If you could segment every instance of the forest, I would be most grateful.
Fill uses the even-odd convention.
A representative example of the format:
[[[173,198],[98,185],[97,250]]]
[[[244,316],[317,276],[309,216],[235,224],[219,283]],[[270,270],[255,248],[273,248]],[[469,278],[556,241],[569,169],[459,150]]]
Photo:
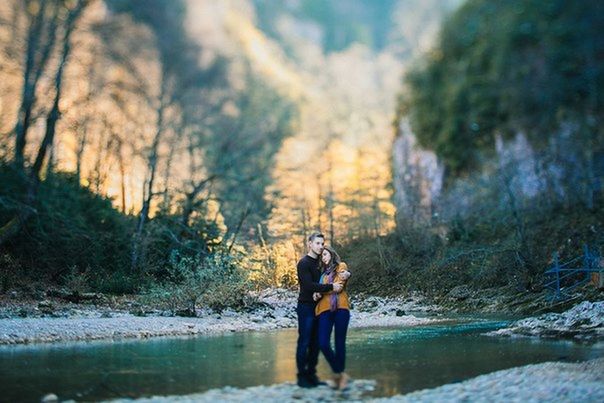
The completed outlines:
[[[295,263],[305,252],[305,237],[313,230],[322,230],[355,270],[350,286],[359,292],[395,294],[416,290],[433,295],[444,295],[460,284],[479,289],[511,286],[513,290],[541,291],[542,275],[555,251],[568,258],[581,253],[584,243],[602,252],[602,181],[604,174],[603,96],[604,13],[598,1],[376,1],[305,1],[275,5],[269,1],[211,3],[180,0],[31,0],[2,2],[0,12],[0,291],[58,288],[88,292],[148,295],[152,300],[173,305],[244,306],[246,292],[271,287],[296,287]]]
[[[545,271],[552,266],[554,253],[565,261],[579,256],[586,247],[602,252],[602,183],[604,172],[604,134],[598,122],[602,120],[604,83],[602,53],[604,47],[602,5],[597,2],[529,1],[492,2],[484,1],[467,1],[444,21],[435,45],[409,68],[399,95],[395,121],[396,139],[393,147],[395,202],[397,209],[396,230],[377,243],[369,260],[361,242],[355,240],[347,250],[367,269],[358,279],[365,282],[378,273],[396,276],[395,292],[417,290],[442,296],[461,286],[476,290],[497,289],[495,294],[540,293],[544,290]]]

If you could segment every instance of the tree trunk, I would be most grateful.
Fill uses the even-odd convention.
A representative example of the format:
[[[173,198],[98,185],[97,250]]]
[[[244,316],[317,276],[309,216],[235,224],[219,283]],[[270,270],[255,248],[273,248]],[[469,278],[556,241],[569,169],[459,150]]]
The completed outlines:
[[[185,228],[189,228],[189,223],[190,217],[194,210],[195,200],[199,194],[205,187],[209,183],[215,179],[218,175],[211,175],[210,177],[206,178],[195,184],[191,192],[185,194],[185,203],[183,207],[183,211],[181,219],[181,225]]]
[[[56,159],[56,152],[55,141],[52,141],[50,145],[49,146],[48,157],[48,161],[46,164],[46,172],[45,177],[47,178],[51,175],[55,165]]]
[[[323,199],[323,195],[321,189],[321,178],[320,174],[317,174],[316,179],[318,198],[317,203],[318,201],[317,210],[317,228],[319,231],[323,231],[323,227],[322,223],[323,217],[322,211]]]
[[[37,61],[38,51],[46,17],[46,13],[47,1],[40,1],[40,8],[37,14],[32,17],[32,21],[28,32],[26,56],[24,75],[24,81],[21,102],[18,113],[16,125],[14,129],[15,137],[15,147],[14,164],[17,169],[21,171],[24,169],[24,152],[27,141],[26,138],[31,122],[32,111],[36,100],[36,90],[40,79],[45,68],[55,43],[58,18],[58,5],[55,5],[52,16],[46,33],[47,39],[44,45],[42,52]]]
[[[236,239],[240,231],[245,220],[249,214],[251,209],[247,205],[238,223],[235,231],[233,234],[230,245],[227,250],[227,254],[230,254],[233,247],[236,241]]]
[[[120,173],[120,183],[121,199],[122,213],[126,215],[126,199],[125,195],[126,191],[125,180],[125,169],[124,158],[122,152],[123,142],[121,138],[116,138],[116,155],[118,160],[118,164]]]
[[[331,154],[330,153],[328,163],[328,187],[327,204],[326,204],[329,223],[330,241],[329,239],[330,245],[334,245],[335,238],[334,221],[334,201],[333,178],[333,166]]]
[[[164,130],[164,122],[167,105],[166,101],[167,85],[168,78],[163,74],[160,94],[159,98],[160,102],[158,110],[158,114],[157,129],[151,147],[149,156],[148,167],[149,178],[143,189],[143,201],[135,234],[133,239],[134,243],[132,248],[131,267],[133,271],[136,270],[140,256],[140,245],[144,228],[150,211],[150,206],[153,196],[153,188],[157,171],[158,155],[158,150]]]
[[[76,152],[76,176],[79,184],[81,182],[82,168],[82,161],[83,157],[88,141],[88,134],[90,122],[91,119],[89,114],[87,113],[82,124],[82,130],[80,138],[78,140],[78,144]],[[93,82],[95,78],[94,67],[97,58],[93,58],[93,61],[90,65],[87,72],[87,79],[89,84],[88,91],[86,97],[86,105],[89,106],[92,98],[93,92],[91,88]]]
[[[81,136],[78,143],[78,147],[76,151],[76,177],[79,184],[81,181],[82,162],[82,158],[84,153],[87,142],[88,119],[86,119]]]
[[[60,62],[55,77],[55,96],[52,108],[47,116],[45,136],[44,137],[31,171],[31,178],[37,177],[34,183],[39,182],[39,177],[43,163],[47,153],[48,149],[53,142],[56,130],[56,124],[60,116],[60,110],[59,105],[62,92],[62,85],[63,75],[67,60],[71,52],[71,36],[75,28],[78,19],[89,2],[89,0],[81,0],[75,8],[68,14],[63,41],[63,47]]]
[[[163,197],[164,195],[163,203],[163,207],[169,209],[170,202],[169,187],[172,165],[172,163],[176,149],[177,149],[184,134],[186,122],[181,115],[181,121],[179,126],[176,131],[174,140],[171,145],[170,150],[167,157],[166,165],[166,169],[164,175],[164,188]]]

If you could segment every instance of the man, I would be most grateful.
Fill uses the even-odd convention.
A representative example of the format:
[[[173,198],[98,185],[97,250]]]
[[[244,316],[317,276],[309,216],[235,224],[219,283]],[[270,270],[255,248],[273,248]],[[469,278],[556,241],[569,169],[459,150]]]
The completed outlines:
[[[308,253],[297,263],[297,273],[300,290],[296,311],[298,319],[298,338],[296,354],[297,374],[297,382],[300,387],[314,387],[325,383],[320,382],[316,374],[319,351],[317,329],[317,321],[315,315],[315,309],[316,303],[313,299],[313,292],[323,293],[332,291],[339,292],[343,289],[341,284],[319,284],[321,274],[319,266],[321,254],[323,250],[325,239],[323,234],[316,232],[310,235],[308,239]]]

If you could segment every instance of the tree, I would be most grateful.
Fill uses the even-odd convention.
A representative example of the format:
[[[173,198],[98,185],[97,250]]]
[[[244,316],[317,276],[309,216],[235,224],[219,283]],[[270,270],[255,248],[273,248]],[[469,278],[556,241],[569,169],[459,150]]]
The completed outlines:
[[[24,5],[29,27],[27,33],[24,69],[23,70],[23,85],[21,101],[16,125],[14,129],[15,140],[14,163],[18,170],[24,170],[24,151],[27,140],[27,135],[31,122],[32,112],[36,99],[36,90],[41,77],[45,70],[56,40],[60,16],[65,9],[64,1],[55,0],[51,1],[35,0],[27,0]]]
[[[74,3],[61,4],[66,13],[61,40],[61,50],[59,64],[54,79],[54,86],[55,94],[52,106],[47,116],[45,133],[28,176],[28,184],[24,203],[14,218],[13,218],[0,229],[0,245],[18,233],[27,221],[35,212],[34,207],[41,178],[41,170],[47,155],[48,150],[54,139],[56,124],[60,116],[59,104],[61,96],[64,69],[72,49],[72,35],[83,12],[92,0],[80,0]],[[25,144],[25,131],[21,130],[20,141],[18,137],[15,158],[17,165],[21,169],[22,157],[22,148]],[[41,74],[40,69],[34,76]],[[33,104],[27,103],[29,109]],[[24,124],[21,129],[27,129]],[[29,93],[30,100],[34,102]],[[26,66],[27,71],[31,66]],[[35,76],[33,81],[37,82]]]
[[[528,137],[532,145],[539,148],[549,143],[553,133],[561,130],[562,125],[602,118],[604,109],[604,98],[598,89],[604,87],[604,70],[596,66],[603,66],[604,35],[600,27],[604,24],[602,3],[595,1],[571,1],[553,0],[546,3],[534,0],[526,1],[491,2],[482,0],[471,0],[458,10],[444,25],[437,45],[407,77],[406,110],[421,146],[434,150],[444,162],[449,173],[455,175],[467,173],[477,166],[481,155],[492,155],[497,133],[509,137],[523,131]],[[603,133],[593,125],[583,125],[588,139],[581,140],[592,143],[591,149],[604,145]]]

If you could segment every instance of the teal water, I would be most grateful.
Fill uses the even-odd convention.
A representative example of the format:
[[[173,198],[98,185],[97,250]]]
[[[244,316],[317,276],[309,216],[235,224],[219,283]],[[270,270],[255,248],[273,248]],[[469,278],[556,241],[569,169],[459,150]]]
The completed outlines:
[[[125,397],[196,393],[227,385],[244,387],[292,381],[295,377],[294,353],[297,334],[294,329],[273,332],[229,334],[223,336],[61,344],[22,346],[4,346],[0,348],[0,388],[2,401],[37,401],[47,393],[55,393],[62,399],[91,400]],[[347,371],[354,378],[377,379],[378,385],[375,396],[387,396],[464,380],[482,374],[522,365],[547,361],[580,361],[604,356],[604,345],[583,345],[570,342],[496,338],[480,335],[486,331],[502,327],[507,323],[489,320],[468,322],[397,329],[390,328],[350,329],[348,338]],[[329,376],[329,369],[322,357],[318,373],[323,377]]]

